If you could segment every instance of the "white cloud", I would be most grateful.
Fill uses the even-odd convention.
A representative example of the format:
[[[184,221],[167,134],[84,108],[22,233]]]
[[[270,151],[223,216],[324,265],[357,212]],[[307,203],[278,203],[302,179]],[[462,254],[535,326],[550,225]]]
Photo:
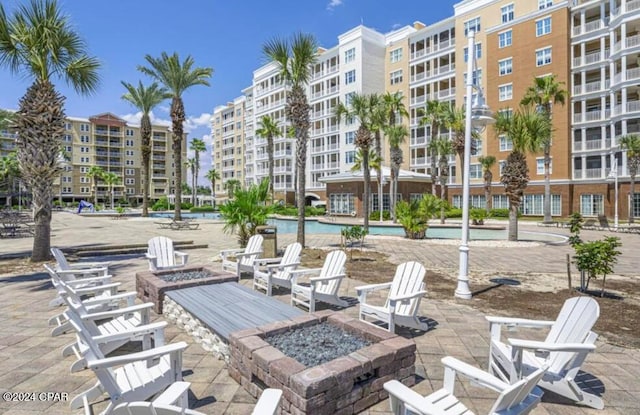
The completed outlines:
[[[198,116],[188,116],[184,123],[184,132],[189,133],[201,127],[206,127],[210,129],[211,124],[212,114],[204,113]],[[169,127],[171,126],[171,120],[168,118],[163,118],[155,115],[153,111],[149,113],[152,124]],[[120,117],[129,123],[139,126],[142,115],[142,111],[137,113],[131,114],[120,115]]]
[[[395,30],[400,28],[401,26],[402,28],[402,24],[398,23],[396,23],[392,25],[392,30]]]
[[[212,114],[207,113],[203,113],[198,116],[188,116],[184,123],[184,127],[186,132],[190,132],[200,127],[205,127],[211,128]]]
[[[161,106],[158,106],[159,111],[166,114],[169,114],[170,110],[170,106],[163,105],[159,105]]]
[[[140,111],[136,113],[132,114],[119,115],[120,117],[129,123],[135,125],[140,125],[140,121],[142,116],[142,112]],[[171,120],[157,117],[152,111],[149,115],[150,115],[151,123],[154,125],[167,126],[167,127],[171,126]]]
[[[327,10],[334,10],[334,8],[343,4],[343,0],[330,0],[327,6]]]

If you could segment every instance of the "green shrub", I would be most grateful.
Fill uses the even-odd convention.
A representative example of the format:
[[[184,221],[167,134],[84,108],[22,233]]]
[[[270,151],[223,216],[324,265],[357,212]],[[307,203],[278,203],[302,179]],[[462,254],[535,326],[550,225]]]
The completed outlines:
[[[326,208],[325,207],[321,207],[307,206],[305,210],[305,216],[324,216],[326,212]]]
[[[509,209],[507,208],[495,208],[490,210],[490,217],[495,218],[508,218],[509,216]]]
[[[212,206],[208,205],[206,206],[194,207],[190,208],[190,212],[193,213],[213,212],[215,212],[218,210]]]
[[[372,211],[369,216],[369,220],[375,221],[379,221],[380,217],[380,212],[378,211]],[[390,220],[391,216],[390,211],[384,210],[383,213],[383,220]]]
[[[462,216],[462,209],[458,208],[449,208],[445,213],[445,217],[448,218],[461,218]]]
[[[484,220],[487,218],[487,214],[485,209],[483,208],[472,208],[469,213],[471,220],[472,218],[472,223],[475,225],[482,225],[484,224]]]
[[[154,211],[161,211],[168,210],[168,204],[169,206],[168,200],[166,196],[163,196],[151,206],[151,210]]]

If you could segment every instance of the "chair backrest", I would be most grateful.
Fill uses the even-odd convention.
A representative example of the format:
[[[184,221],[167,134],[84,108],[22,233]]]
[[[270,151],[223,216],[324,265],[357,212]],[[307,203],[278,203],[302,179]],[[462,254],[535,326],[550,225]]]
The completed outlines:
[[[526,377],[511,385],[502,392],[497,399],[492,409],[488,414],[507,413],[511,413],[515,414],[524,413],[528,413],[538,402],[542,394],[538,388],[534,393],[534,389],[548,368],[547,364],[543,366]]]
[[[389,293],[389,297],[401,296],[414,293],[424,289],[424,278],[426,271],[423,265],[414,261],[410,261],[398,265]],[[419,299],[414,299],[407,302],[402,302],[396,305],[396,315],[414,316],[420,303]],[[389,300],[387,299],[384,307],[389,307]]]
[[[318,277],[327,277],[344,274],[345,270],[346,256],[345,252],[341,250],[334,250],[328,254]],[[317,291],[325,294],[336,294],[342,281],[338,279],[333,279],[318,286]]]
[[[157,267],[161,268],[166,267],[175,266],[175,256],[174,252],[173,241],[167,237],[161,236],[156,237],[152,238],[148,241],[148,253],[153,256],[157,257]]]
[[[581,296],[566,300],[547,336],[545,342],[554,343],[584,343],[596,322],[599,316],[599,305],[595,299],[585,296]],[[549,361],[550,366],[549,370],[553,373],[561,373],[566,364],[575,356],[575,352],[558,352],[551,353]]]
[[[70,270],[71,268],[67,261],[65,256],[63,252],[58,248],[52,247],[50,250],[56,261],[59,269],[62,270]]]
[[[290,265],[295,263],[299,263],[302,248],[301,243],[295,242],[289,245],[288,245],[279,264],[282,265]],[[290,279],[290,274],[293,269],[294,268],[288,267],[283,269],[276,272],[276,277],[282,279]]]
[[[244,252],[249,253],[254,252],[255,254],[240,258],[240,264],[245,266],[252,267],[255,261],[259,256],[258,252],[262,252],[262,246],[264,238],[260,235],[257,234],[250,237]]]
[[[64,288],[61,284],[62,279],[58,273],[52,268],[47,264],[44,264],[44,267],[49,274],[50,275],[53,286],[57,289],[59,295],[66,295]]]

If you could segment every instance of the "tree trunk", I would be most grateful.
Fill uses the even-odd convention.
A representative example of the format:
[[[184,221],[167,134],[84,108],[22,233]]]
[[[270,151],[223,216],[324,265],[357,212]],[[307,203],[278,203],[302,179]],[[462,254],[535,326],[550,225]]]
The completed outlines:
[[[94,204],[96,210],[98,206],[98,194],[97,177],[95,176],[93,176],[94,190]]]
[[[485,174],[484,194],[485,196],[485,208],[487,216],[487,218],[490,214],[491,208],[492,207],[491,194],[492,173],[491,172],[487,170],[487,174]]]
[[[546,223],[552,223],[551,208],[551,199],[550,176],[550,165],[551,161],[550,154],[550,146],[546,145],[544,149],[544,190],[543,211],[544,215],[543,222]]]
[[[432,190],[432,194],[433,196],[437,196],[437,191],[436,187],[437,179],[437,167],[436,169],[437,162],[436,158],[437,154],[434,154],[432,151],[431,158],[431,176]]]
[[[269,135],[266,139],[267,143],[268,163],[269,190],[268,190],[271,197],[271,203],[274,203],[275,196],[274,193],[274,166],[273,168],[274,162],[274,141],[273,137]],[[286,199],[285,202],[286,205]]]
[[[446,200],[446,179],[441,178],[440,181],[440,197],[443,201]],[[443,224],[445,223],[445,209],[444,204],[442,204],[440,214],[440,223]]]
[[[172,146],[175,170],[175,183],[174,220],[178,221],[182,220],[181,215],[182,189],[182,153],[183,131],[183,123],[185,119],[185,113],[182,99],[178,96],[174,96],[172,100],[171,111],[170,115],[172,120],[173,138]]]
[[[518,205],[510,202],[509,207],[509,218],[508,241],[518,241]]]
[[[143,114],[141,121],[141,142],[142,164],[142,178],[143,184],[142,189],[143,193],[142,210],[142,217],[148,217],[149,196],[150,184],[149,186],[150,170],[150,158],[151,150],[150,146],[152,126],[148,114]]]
[[[630,197],[631,201],[630,206],[628,217],[628,221],[630,225],[634,223],[634,215],[635,193],[635,174],[631,174],[630,177]]]
[[[383,220],[383,200],[382,167],[382,141],[379,129],[375,134],[375,151],[378,158],[377,176],[378,186],[378,199],[379,217],[379,221],[382,222]]]
[[[368,148],[366,149],[362,148],[362,163],[364,184],[363,201],[363,212],[364,218],[363,226],[365,231],[368,232],[369,228],[369,208],[370,180],[369,157],[369,153]]]

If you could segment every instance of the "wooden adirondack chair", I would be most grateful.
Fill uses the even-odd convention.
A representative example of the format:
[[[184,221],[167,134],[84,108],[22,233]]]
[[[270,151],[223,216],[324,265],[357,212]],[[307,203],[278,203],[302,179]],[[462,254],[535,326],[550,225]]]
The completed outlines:
[[[124,403],[117,406],[113,411],[113,415],[206,415],[197,411],[188,409],[188,390],[190,386],[190,382],[176,382],[165,391],[158,397],[151,402],[138,402]],[[282,390],[269,388],[264,390],[252,413],[255,415],[275,415],[282,396]]]
[[[154,271],[169,270],[184,267],[188,260],[188,254],[179,251],[175,251],[173,245],[173,240],[163,236],[160,236],[149,239],[148,243],[148,251],[145,255],[149,262],[149,270]]]
[[[291,288],[291,271],[295,270],[300,265],[300,255],[302,248],[300,243],[296,242],[287,246],[282,258],[269,258],[259,259],[255,261],[253,270],[254,278],[253,286],[255,290],[260,289],[265,290],[268,296],[272,295],[273,286],[279,286]],[[260,265],[267,265],[265,270],[260,269]]]
[[[408,411],[420,415],[475,415],[454,394],[456,374],[463,376],[471,380],[471,382],[495,391],[500,394],[488,414],[493,415],[517,415],[530,413],[539,402],[543,393],[536,385],[545,372],[546,366],[539,368],[523,379],[513,384],[505,382],[481,370],[456,359],[452,357],[446,357],[441,360],[445,368],[443,388],[425,397],[422,396],[396,380],[390,381],[384,384],[384,389],[388,392],[391,409],[394,415],[404,415]]]
[[[146,350],[150,348],[152,338],[155,346],[164,345],[164,329],[168,323],[163,321],[150,324],[149,310],[153,307],[152,303],[141,304],[108,311],[96,312],[88,312],[85,302],[77,301],[70,290],[64,298],[70,308],[63,314],[77,331],[79,328],[82,333],[77,333],[77,341],[68,345],[63,348],[63,356],[75,355],[77,359],[71,366],[71,372],[76,372],[87,367],[86,355],[90,348],[89,344],[82,339],[89,337],[97,344],[102,354],[108,354],[123,345],[131,341],[142,341],[143,349]]]
[[[253,272],[254,268],[254,262],[259,258],[263,251],[262,245],[264,238],[260,235],[254,235],[249,238],[246,248],[236,249],[228,249],[220,251],[220,256],[222,260],[222,266],[224,271],[233,272],[240,278],[242,272]],[[231,256],[236,259],[232,261]]]
[[[426,272],[424,267],[419,262],[411,261],[398,265],[393,281],[389,283],[375,284],[357,287],[356,288],[360,305],[359,319],[366,322],[366,316],[387,324],[390,332],[395,332],[395,325],[405,326],[426,331],[430,328],[428,324],[421,322],[417,316],[421,299],[426,293],[423,280]],[[386,289],[390,289],[384,306],[373,305],[367,302],[367,294],[371,292]]]
[[[342,280],[345,276],[345,270],[346,254],[340,250],[336,250],[329,253],[326,258],[322,268],[310,269],[298,269],[291,272],[291,304],[294,306],[298,304],[308,308],[310,313],[315,311],[315,302],[320,301],[342,307],[347,307],[349,303],[339,298],[338,293]],[[311,275],[316,274],[319,276],[310,278],[309,286],[298,284],[298,277],[304,275]]]
[[[579,403],[601,410],[604,406],[601,397],[582,389],[575,379],[588,353],[594,350],[597,334],[591,331],[599,316],[599,306],[596,300],[587,296],[572,298],[566,301],[555,321],[545,321],[487,316],[491,333],[489,370],[504,380],[514,382],[524,375],[528,375],[548,361],[550,367],[539,383],[539,386]],[[544,341],[533,341],[508,338],[506,342],[501,339],[501,328],[504,324],[510,328],[522,327],[539,328],[551,328]]]
[[[108,415],[112,413],[115,407],[124,402],[144,401],[163,391],[175,382],[182,380],[182,352],[188,345],[184,342],[171,344],[131,354],[105,358],[104,354],[92,336],[81,326],[77,326],[78,335],[88,347],[86,355],[88,367],[94,371],[98,381],[93,387],[73,398],[70,404],[71,409],[78,409],[84,407],[85,413],[90,414],[90,402],[100,397],[105,393],[109,396],[110,404],[100,415]],[[76,327],[75,318],[72,322]]]
[[[62,284],[66,284],[78,301],[82,301],[89,312],[107,311],[114,308],[118,308],[121,301],[127,300],[128,305],[133,305],[135,301],[136,293],[132,292],[117,294],[117,289],[121,283],[114,283],[99,285],[89,285],[93,282],[101,282],[105,281],[104,277],[86,278],[79,280],[72,280],[66,281],[60,276],[58,272],[45,263],[44,267],[50,275],[53,285],[57,292],[57,297],[64,303],[63,297],[67,292]],[[50,326],[57,326],[51,331],[52,336],[56,336],[65,333],[71,329],[67,319],[63,312],[50,318],[48,322]],[[82,300],[83,296],[88,298]]]
[[[50,250],[57,262],[55,269],[59,277],[65,281],[79,281],[73,285],[77,288],[84,288],[111,283],[112,276],[108,274],[108,263],[89,263],[69,264],[61,250],[57,248],[52,248]],[[52,307],[56,307],[65,303],[59,295],[48,304]]]

